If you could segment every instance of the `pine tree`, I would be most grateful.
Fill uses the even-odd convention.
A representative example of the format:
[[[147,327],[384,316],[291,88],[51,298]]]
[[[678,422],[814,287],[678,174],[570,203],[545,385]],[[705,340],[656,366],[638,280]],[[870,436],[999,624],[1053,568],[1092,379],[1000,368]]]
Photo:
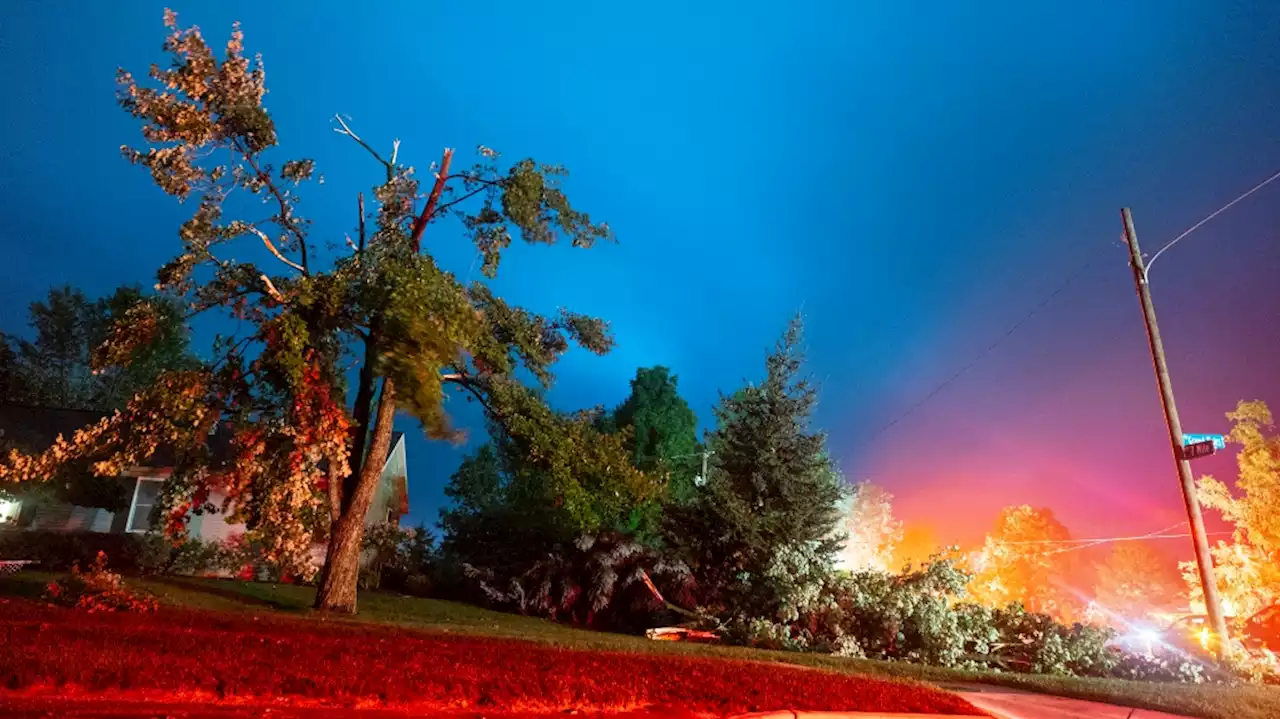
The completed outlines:
[[[704,604],[732,607],[734,613],[769,614],[779,600],[779,588],[764,586],[777,557],[787,552],[801,552],[825,564],[831,563],[840,544],[835,532],[840,518],[838,505],[843,493],[841,478],[827,451],[825,434],[810,429],[810,418],[817,401],[816,389],[801,375],[803,357],[798,348],[802,327],[797,317],[766,361],[767,377],[761,385],[751,384],[722,399],[716,411],[718,427],[708,440],[714,460],[705,488],[688,508],[672,508],[668,532],[669,541],[683,549],[694,571]]]

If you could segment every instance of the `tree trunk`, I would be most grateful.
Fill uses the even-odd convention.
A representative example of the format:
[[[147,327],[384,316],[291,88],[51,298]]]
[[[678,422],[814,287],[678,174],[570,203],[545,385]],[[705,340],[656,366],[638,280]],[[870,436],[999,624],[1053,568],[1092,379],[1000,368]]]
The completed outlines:
[[[357,608],[357,591],[365,520],[389,453],[395,408],[394,386],[389,378],[384,380],[369,448],[361,467],[354,490],[344,497],[342,513],[331,532],[324,568],[321,573],[315,604],[317,610],[354,614]]]

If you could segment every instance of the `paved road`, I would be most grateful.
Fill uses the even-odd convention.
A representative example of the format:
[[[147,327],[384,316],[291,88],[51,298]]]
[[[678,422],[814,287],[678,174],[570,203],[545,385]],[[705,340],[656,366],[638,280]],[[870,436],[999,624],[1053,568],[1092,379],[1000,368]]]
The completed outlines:
[[[999,719],[1193,719],[1189,717],[1160,712],[1048,695],[977,684],[943,684],[942,688],[955,692],[977,707]]]

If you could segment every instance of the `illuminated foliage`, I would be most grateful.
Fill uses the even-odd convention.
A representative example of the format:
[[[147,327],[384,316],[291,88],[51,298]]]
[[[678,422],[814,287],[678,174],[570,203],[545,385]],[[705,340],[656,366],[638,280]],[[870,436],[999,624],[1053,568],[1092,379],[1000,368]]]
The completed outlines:
[[[1241,448],[1237,455],[1238,475],[1233,488],[1210,476],[1202,477],[1198,484],[1198,496],[1205,507],[1216,510],[1234,527],[1231,542],[1219,542],[1211,549],[1226,614],[1245,619],[1280,600],[1280,436],[1275,433],[1271,412],[1262,401],[1239,402],[1237,409],[1226,416],[1235,424],[1227,439]],[[1182,567],[1194,607],[1203,610],[1203,594],[1194,563],[1184,563]]]
[[[854,485],[845,501],[841,503],[842,519],[839,527],[844,535],[844,543],[837,557],[837,563],[840,568],[852,571],[871,570],[884,571],[901,568],[892,564],[895,548],[902,537],[902,523],[893,516],[892,509],[893,495],[881,487],[865,480]]]
[[[528,404],[507,427],[495,422],[491,429],[493,440],[466,458],[444,491],[455,506],[442,512],[443,552],[449,560],[508,572],[527,565],[560,546],[588,536],[629,529],[633,510],[661,497],[666,487],[658,476],[632,467],[627,444],[628,432],[609,434],[598,431],[596,413],[584,412],[568,414],[555,412],[518,384],[503,388],[509,407],[521,402]]]
[[[1070,533],[1056,518],[1051,510],[1023,505],[1003,509],[993,529],[987,536],[982,549],[974,561],[974,576],[969,586],[969,592],[979,603],[1000,609],[1013,602],[1021,603],[1028,611],[1047,614],[1063,619],[1071,620],[1078,616],[1082,602],[1074,595],[1071,584],[1076,567],[1075,557],[1061,542],[1070,539]]]
[[[561,418],[514,378],[523,369],[544,385],[552,382],[551,366],[573,343],[600,354],[612,345],[604,322],[567,311],[546,318],[507,304],[482,282],[466,284],[437,265],[422,243],[428,226],[448,214],[460,218],[491,279],[512,237],[542,245],[563,237],[579,248],[612,236],[609,229],[571,206],[559,185],[565,170],[524,159],[504,168],[497,153],[481,146],[475,166],[455,172],[453,150],[446,150],[422,187],[413,167],[400,163],[398,140],[386,158],[358,136],[340,116],[335,129],[371,155],[380,171],[368,212],[363,197],[351,199],[357,235],[342,252],[330,251],[298,209],[303,190],[322,180],[313,160],[277,157],[278,132],[263,102],[266,91],[264,64],[246,54],[238,26],[219,54],[196,28],[181,28],[174,13],[166,11],[168,66],[154,65],[143,80],[122,69],[117,75],[119,104],[142,125],[143,146],[122,148],[126,160],[146,168],[159,189],[194,208],[178,232],[182,251],[157,272],[158,290],[182,297],[190,314],[219,310],[240,322],[235,336],[218,340],[208,366],[166,375],[113,416],[35,457],[11,456],[0,480],[41,479],[59,464],[92,451],[110,455],[95,466],[106,474],[146,459],[162,446],[175,450],[179,461],[163,495],[167,530],[180,534],[191,511],[224,511],[248,524],[249,540],[264,547],[288,574],[308,576],[315,543],[329,541],[316,605],[324,609],[354,612],[363,522],[390,446],[393,418],[400,409],[417,419],[431,438],[458,438],[443,407],[450,393],[476,398],[549,479],[543,489],[583,522],[603,521],[605,512],[584,499],[594,488],[619,485],[618,497],[646,491],[644,476],[613,460],[615,446],[597,441],[584,418]],[[155,325],[150,315],[136,311],[107,338],[99,358],[104,363],[121,362]],[[211,431],[229,431],[230,458],[220,462],[208,445]],[[229,215],[259,203],[268,209],[243,220]],[[357,367],[354,401],[348,404],[346,372]],[[215,488],[228,498],[221,508],[207,502]]]
[[[1182,599],[1182,582],[1173,561],[1140,544],[1122,543],[1114,546],[1103,561],[1097,565],[1096,601],[1108,611],[1130,621],[1141,620],[1154,610],[1169,609]]]

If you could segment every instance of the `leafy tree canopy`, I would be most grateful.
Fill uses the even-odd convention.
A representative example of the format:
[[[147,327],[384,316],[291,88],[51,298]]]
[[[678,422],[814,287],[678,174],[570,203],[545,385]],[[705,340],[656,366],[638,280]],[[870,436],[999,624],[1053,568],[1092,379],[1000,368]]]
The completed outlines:
[[[443,405],[450,392],[473,396],[548,473],[570,511],[588,512],[575,485],[578,464],[592,465],[591,482],[612,481],[611,467],[576,422],[561,422],[516,375],[522,368],[544,385],[552,381],[551,367],[573,343],[600,354],[613,345],[603,321],[567,311],[545,317],[506,303],[483,280],[466,283],[438,265],[422,240],[429,226],[446,215],[456,217],[481,258],[484,278],[495,277],[502,253],[516,238],[535,245],[566,239],[577,248],[611,238],[610,229],[572,206],[560,186],[564,169],[526,159],[506,164],[496,152],[480,146],[475,165],[458,170],[452,150],[445,150],[422,186],[414,168],[401,162],[399,141],[380,153],[339,116],[334,128],[370,157],[378,172],[368,208],[363,195],[351,198],[354,229],[315,228],[299,209],[303,193],[320,180],[312,159],[278,156],[278,131],[264,103],[266,78],[262,60],[247,55],[238,26],[218,54],[197,29],[180,27],[175,14],[166,11],[168,66],[153,65],[145,81],[123,70],[118,73],[118,103],[142,125],[142,147],[123,147],[124,158],[148,171],[158,188],[195,209],[179,231],[181,250],[157,272],[160,289],[181,296],[192,313],[220,310],[239,320],[239,331],[216,342],[213,362],[196,370],[169,373],[125,409],[37,457],[11,457],[0,479],[39,476],[68,457],[111,451],[94,469],[107,475],[150,455],[162,443],[177,447],[179,462],[165,488],[170,531],[180,531],[189,509],[206,505],[210,487],[224,488],[233,519],[243,519],[271,556],[295,573],[306,573],[313,545],[327,537],[329,549],[316,600],[318,608],[354,612],[363,522],[389,449],[395,412],[408,412],[432,438],[458,438]],[[99,368],[122,365],[154,319],[140,310],[130,323],[118,323],[99,354]],[[232,461],[212,465],[206,438],[219,422],[232,428]],[[344,376],[349,366],[358,368],[354,399],[349,405]],[[265,206],[242,218],[235,211]]]
[[[1266,404],[1260,401],[1242,402],[1226,417],[1235,424],[1228,437],[1229,441],[1241,447],[1237,455],[1238,473],[1233,488],[1211,476],[1205,476],[1198,482],[1198,496],[1205,507],[1218,511],[1234,527],[1231,542],[1221,541],[1211,548],[1224,607],[1228,614],[1246,618],[1280,600],[1280,436],[1275,433],[1272,414]],[[1182,568],[1194,605],[1203,608],[1203,593],[1194,563],[1189,561]]]
[[[681,480],[692,486],[692,477],[685,477],[691,460],[698,450],[696,415],[678,391],[677,378],[665,367],[638,368],[635,377],[631,382],[631,394],[613,412],[613,422],[620,428],[631,428],[631,446],[635,467],[647,471],[657,470],[671,472],[677,467],[681,467]]]
[[[1174,561],[1161,556],[1149,547],[1133,543],[1122,543],[1114,546],[1103,561],[1097,565],[1096,601],[1110,613],[1130,621],[1142,618],[1154,610],[1166,609],[1183,599],[1183,586]]]
[[[1021,603],[1028,611],[1074,620],[1081,609],[1081,603],[1071,591],[1070,583],[1077,568],[1076,555],[1065,553],[1060,542],[1071,539],[1070,533],[1050,509],[1020,505],[1003,509],[975,562],[975,574],[969,586],[970,594],[980,603],[999,609],[1013,602]]]
[[[659,478],[632,467],[626,444],[630,433],[602,434],[597,430],[595,413],[558,414],[548,411],[544,431],[548,438],[540,445],[528,440],[538,433],[527,429],[523,435],[513,435],[494,422],[491,427],[492,440],[464,459],[445,491],[454,506],[441,512],[444,554],[452,560],[491,567],[511,565],[542,554],[557,545],[600,533],[627,529],[634,509],[660,497],[665,487]]]
[[[80,290],[66,287],[51,289],[45,300],[31,303],[28,323],[34,337],[29,340],[13,335],[4,337],[0,355],[0,385],[5,400],[39,406],[106,411],[122,408],[136,393],[148,389],[163,372],[195,368],[199,363],[189,350],[189,337],[181,305],[169,296],[145,296],[137,287],[122,287],[106,297],[91,302]],[[118,324],[145,322],[145,326],[130,328],[142,336],[130,348],[131,354],[119,364],[94,370],[95,351],[111,336]]]

